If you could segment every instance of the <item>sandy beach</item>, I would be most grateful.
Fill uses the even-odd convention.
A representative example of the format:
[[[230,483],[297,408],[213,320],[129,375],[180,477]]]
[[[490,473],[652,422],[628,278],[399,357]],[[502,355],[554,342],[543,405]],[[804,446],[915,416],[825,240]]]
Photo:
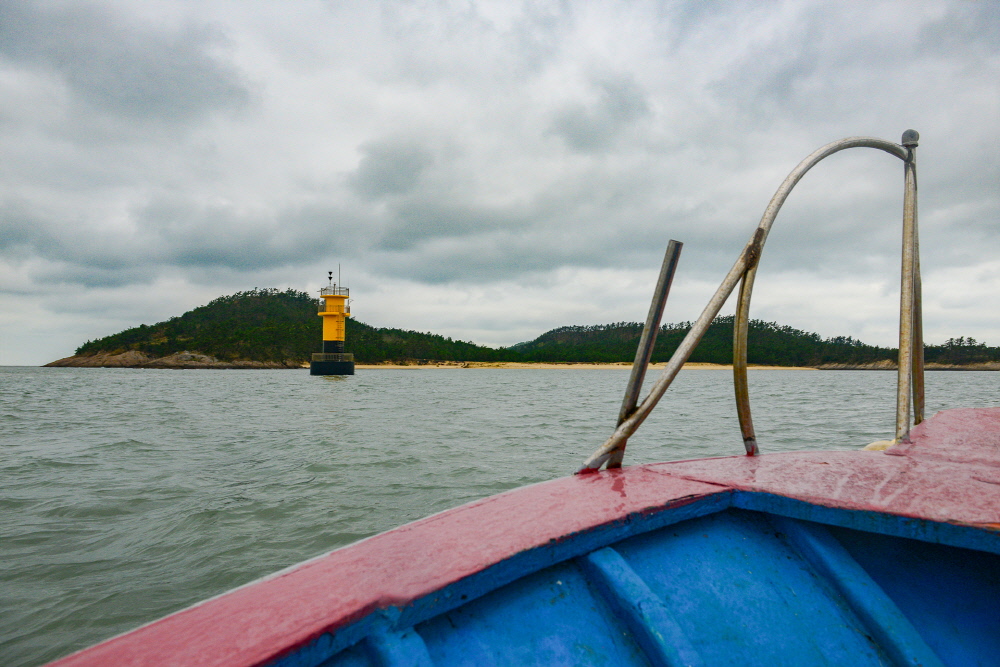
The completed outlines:
[[[443,362],[436,362],[405,364],[356,364],[356,370],[422,369],[451,369],[474,368],[513,369],[627,369],[633,365],[629,362],[605,363],[584,363],[568,362],[546,363],[500,362]],[[732,370],[732,366],[728,365],[704,363],[688,363],[684,365],[684,370]],[[748,365],[748,370],[817,370],[812,367],[793,367]],[[661,369],[665,368],[665,363],[650,364],[650,370]]]

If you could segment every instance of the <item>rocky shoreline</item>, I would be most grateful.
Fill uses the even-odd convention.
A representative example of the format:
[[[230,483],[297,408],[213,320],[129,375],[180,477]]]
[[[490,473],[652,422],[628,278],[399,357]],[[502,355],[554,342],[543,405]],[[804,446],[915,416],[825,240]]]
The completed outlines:
[[[221,361],[213,357],[195,352],[181,352],[162,357],[153,357],[142,352],[132,350],[117,354],[102,352],[87,356],[72,356],[45,364],[48,367],[135,368],[172,369],[282,369],[303,368],[302,363],[291,360],[283,362],[266,362],[246,360]]]

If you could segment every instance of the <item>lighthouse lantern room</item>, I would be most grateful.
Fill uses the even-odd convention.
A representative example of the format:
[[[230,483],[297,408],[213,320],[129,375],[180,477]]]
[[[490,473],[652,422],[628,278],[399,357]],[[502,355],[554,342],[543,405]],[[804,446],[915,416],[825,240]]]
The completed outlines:
[[[344,352],[345,330],[345,319],[350,316],[349,289],[340,286],[332,281],[332,271],[329,271],[329,284],[320,290],[321,301],[318,314],[323,318],[322,338],[323,342],[322,353],[313,353],[310,368],[310,375],[353,375],[355,371],[353,354]]]

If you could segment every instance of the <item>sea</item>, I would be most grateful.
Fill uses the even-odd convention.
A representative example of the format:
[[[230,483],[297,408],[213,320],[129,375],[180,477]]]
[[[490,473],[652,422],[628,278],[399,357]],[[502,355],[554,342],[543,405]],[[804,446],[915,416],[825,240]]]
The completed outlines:
[[[288,566],[407,522],[495,493],[573,473],[612,432],[629,371],[625,368],[583,369],[436,369],[360,370],[352,377],[313,377],[305,370],[179,370],[0,367],[0,664],[12,667],[39,665]],[[754,419],[762,452],[858,448],[893,435],[896,373],[867,371],[751,370],[749,376]],[[741,454],[743,449],[735,414],[730,370],[683,370],[649,419],[629,441],[625,464]],[[1000,373],[955,371],[927,373],[927,410],[1000,405]]]

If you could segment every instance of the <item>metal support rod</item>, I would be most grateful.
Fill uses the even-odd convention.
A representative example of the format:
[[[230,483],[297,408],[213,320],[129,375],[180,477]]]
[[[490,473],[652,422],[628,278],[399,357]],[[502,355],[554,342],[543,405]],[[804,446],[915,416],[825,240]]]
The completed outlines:
[[[610,457],[611,452],[616,449],[619,442],[631,436],[653,409],[696,347],[730,295],[743,274],[747,265],[747,257],[750,252],[750,244],[748,244],[694,324],[673,354],[650,392],[629,417],[621,423],[612,435],[585,463],[579,472],[593,472],[600,468]]]
[[[755,455],[759,453],[756,436],[752,421],[749,396],[747,365],[749,309],[750,298],[756,273],[756,266],[748,268],[742,279],[738,298],[738,309],[734,318],[733,345],[733,369],[735,397],[739,422],[745,450],[748,455]]]
[[[914,301],[913,316],[914,344],[913,367],[911,378],[911,388],[913,396],[913,422],[914,426],[924,421],[924,400],[925,396],[924,377],[924,346],[922,322],[922,290],[919,243],[918,204],[918,190],[915,151],[920,134],[911,130],[903,135],[902,143],[910,149],[910,163],[912,167],[912,200],[914,255]]]
[[[895,442],[909,442],[911,401],[916,384],[920,384],[922,393],[922,376],[918,382],[914,382],[918,369],[922,369],[922,363],[914,363],[917,356],[923,357],[922,340],[917,351],[917,329],[922,329],[922,324],[918,324],[920,307],[916,305],[919,266],[917,241],[916,174],[916,148],[920,137],[915,131],[909,130],[903,135],[902,142],[908,151],[904,169],[904,190],[899,337],[899,351],[897,387],[896,423]],[[923,413],[922,398],[920,408],[914,411]]]
[[[748,273],[756,267],[767,235],[781,206],[797,182],[816,164],[828,156],[845,149],[857,147],[875,148],[891,154],[906,162],[911,161],[912,149],[874,137],[849,137],[823,146],[805,158],[786,178],[772,198],[754,234],[693,326],[674,353],[648,395],[628,418],[621,422],[611,437],[587,459],[579,472],[596,471],[610,459],[611,453],[634,433],[656,405],[704,335],[712,321],[716,317],[738,282],[746,278]],[[752,274],[741,292],[737,313],[748,315],[752,286]],[[741,424],[750,424],[748,400],[742,403],[738,396],[737,405]],[[904,133],[904,144],[912,131]],[[744,389],[746,368],[742,368]],[[915,214],[915,176],[914,172],[914,210]]]
[[[669,240],[643,331],[638,346],[617,423],[618,426],[635,411],[648,366],[650,362],[666,303],[683,244],[674,240]],[[620,468],[628,439],[623,439],[607,461],[607,468]]]
[[[919,256],[919,238],[915,242],[914,291],[914,347],[912,379],[913,405],[913,426],[920,424],[924,419],[924,400],[925,396],[924,377],[924,348],[922,324],[922,293]]]

